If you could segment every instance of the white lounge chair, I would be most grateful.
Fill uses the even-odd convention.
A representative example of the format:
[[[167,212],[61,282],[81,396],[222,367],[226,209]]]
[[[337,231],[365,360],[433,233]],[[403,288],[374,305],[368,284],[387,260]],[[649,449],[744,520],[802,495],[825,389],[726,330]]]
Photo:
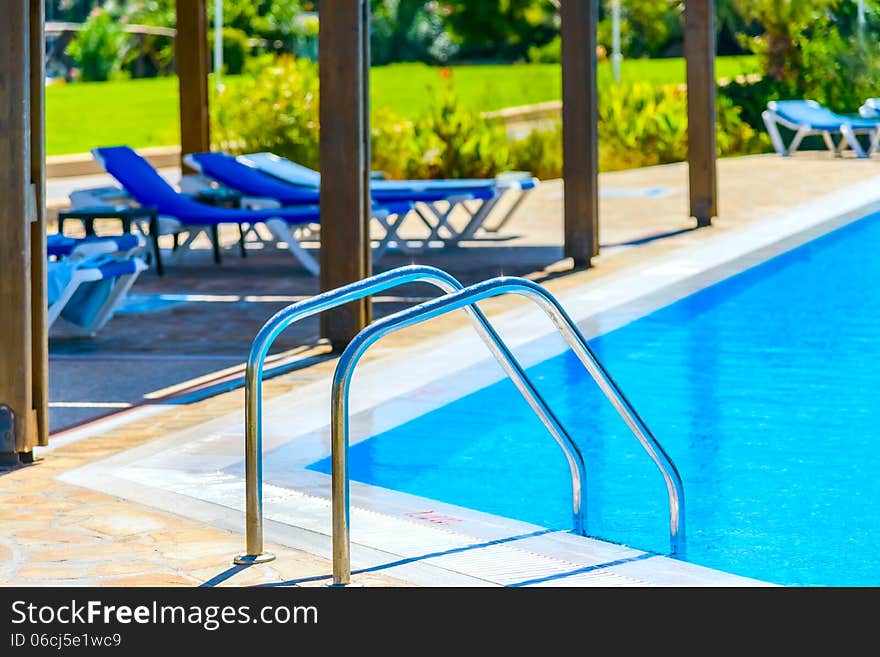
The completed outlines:
[[[849,146],[860,158],[865,158],[877,151],[880,140],[880,119],[847,116],[836,113],[812,100],[782,100],[769,102],[766,110],[761,114],[776,152],[783,156],[788,156],[796,151],[805,137],[812,135],[821,135],[828,149],[838,156]],[[778,126],[783,126],[796,132],[791,141],[786,147]],[[867,149],[863,148],[858,139],[858,135],[868,135],[870,143]],[[834,135],[840,135],[840,141],[835,145]]]

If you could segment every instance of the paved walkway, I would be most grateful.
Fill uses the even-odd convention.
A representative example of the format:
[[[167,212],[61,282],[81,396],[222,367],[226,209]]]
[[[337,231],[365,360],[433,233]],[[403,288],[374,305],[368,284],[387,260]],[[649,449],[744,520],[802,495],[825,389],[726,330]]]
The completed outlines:
[[[127,305],[93,340],[70,339],[59,330],[50,341],[50,429],[55,433],[126,408],[195,389],[222,390],[242,374],[240,366],[254,335],[265,319],[281,307],[317,292],[317,279],[307,274],[285,251],[260,251],[243,260],[232,247],[219,267],[212,262],[207,243],[175,264],[169,263],[167,276],[160,278],[152,270],[143,274],[133,288]],[[600,226],[601,253],[587,278],[602,274],[609,262],[620,262],[679,246],[755,218],[771,215],[795,203],[875,174],[877,160],[832,159],[825,153],[807,153],[789,160],[772,155],[723,160],[721,167],[720,216],[708,231],[692,231],[693,221],[687,218],[687,183],[685,166],[673,165],[601,175]],[[562,259],[562,182],[546,181],[530,196],[496,239],[473,242],[458,250],[428,253],[417,258],[391,253],[375,264],[376,272],[414,261],[441,267],[468,283],[502,273],[544,279],[566,272],[569,264]],[[436,293],[427,286],[411,285],[378,297],[373,308],[378,317]],[[276,355],[319,345],[317,319],[304,321],[283,335],[276,344]],[[112,184],[108,176],[50,180],[48,201],[53,211],[65,206],[67,194],[74,188]],[[226,233],[221,237],[231,247],[237,235]],[[119,230],[115,222],[108,222],[100,230]],[[172,181],[178,176],[170,169],[162,173]]]
[[[187,399],[138,399],[131,403],[148,402],[89,425],[54,434],[48,450],[38,450],[36,464],[0,474],[0,518],[5,526],[0,539],[0,583],[28,585],[179,585],[320,584],[327,581],[330,565],[323,559],[278,545],[266,546],[281,557],[274,563],[249,568],[231,567],[231,557],[243,547],[242,535],[59,481],[59,474],[242,408],[243,392],[238,387],[189,404]],[[444,253],[418,260],[440,266],[468,282],[503,272],[521,274],[542,282],[552,291],[567,290],[680,248],[698,248],[702,241],[855,184],[876,179],[880,199],[880,165],[877,160],[832,159],[828,154],[808,153],[787,160],[774,155],[722,160],[719,167],[720,213],[712,227],[695,231],[686,215],[686,168],[680,164],[601,175],[601,253],[590,270],[573,271],[561,257],[561,183],[546,181],[521,208],[506,230],[510,241]],[[85,345],[62,341],[53,350],[53,377],[61,358],[114,381],[113,388],[130,385],[132,373],[112,380],[112,373],[140,358],[146,378],[162,357],[170,363],[168,378],[147,386],[180,383],[185,356],[221,354],[241,364],[257,327],[278,307],[316,290],[316,280],[265,253],[243,261],[230,255],[220,268],[207,262],[172,268],[164,279],[146,274],[133,291],[147,300],[163,294],[207,294],[236,300],[191,301],[116,316],[97,339]],[[281,351],[298,350],[297,358],[315,357],[313,364],[267,381],[264,392],[266,399],[328,376],[334,364],[317,338],[317,324],[305,323],[279,346]],[[463,325],[457,313],[390,337],[368,355],[372,361],[399,349],[408,349]],[[377,304],[378,315],[422,297],[425,291],[413,291]],[[359,576],[366,585],[406,585],[377,571]],[[521,302],[507,298],[486,301],[484,309],[492,316]],[[380,266],[391,267],[410,259],[389,257]],[[255,295],[279,300],[248,301]]]

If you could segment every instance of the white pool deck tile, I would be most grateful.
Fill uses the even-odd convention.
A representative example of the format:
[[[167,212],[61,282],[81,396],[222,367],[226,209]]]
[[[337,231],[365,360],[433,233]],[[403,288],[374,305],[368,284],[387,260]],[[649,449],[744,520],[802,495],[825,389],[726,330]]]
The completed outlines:
[[[354,574],[376,570],[419,586],[770,586],[762,582],[690,564],[681,560],[558,531],[352,481],[351,490],[352,555]],[[880,178],[874,178],[770,218],[704,240],[699,249],[685,248],[561,293],[556,297],[589,339],[880,208]],[[235,412],[60,475],[62,480],[240,532],[244,524],[243,412]],[[267,539],[329,558],[331,553],[329,477],[303,467],[329,454],[330,382],[321,380],[266,401],[263,408],[264,506]],[[470,327],[366,363],[359,368],[352,384],[350,409],[353,443],[401,424],[501,379],[504,371],[488,358],[485,347]],[[525,366],[553,356],[568,348],[538,307],[522,305],[492,319]],[[293,445],[281,460],[273,460],[273,450]]]

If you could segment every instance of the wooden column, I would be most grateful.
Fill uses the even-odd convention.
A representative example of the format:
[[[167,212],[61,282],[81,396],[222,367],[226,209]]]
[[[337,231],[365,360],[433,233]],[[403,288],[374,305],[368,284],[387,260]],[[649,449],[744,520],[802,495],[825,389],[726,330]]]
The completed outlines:
[[[46,227],[45,72],[44,48],[45,0],[30,0],[30,28],[29,32],[30,80],[30,176],[34,191],[34,220],[30,223],[31,289],[32,402],[35,413],[37,444],[44,446],[48,445],[49,426],[48,411],[48,344],[46,271],[47,267],[46,244]]]
[[[42,161],[42,2],[38,0],[10,0],[4,6],[4,20],[0,22],[0,162],[6,163],[0,169],[0,235],[0,305],[3,309],[0,324],[0,462],[11,464],[31,460],[33,446],[46,443],[45,380],[46,347],[45,342],[45,285],[43,278],[45,255],[44,236],[40,234],[43,198]],[[35,116],[30,116],[34,76],[39,76]],[[36,290],[32,290],[32,279],[37,276]]]
[[[180,129],[181,157],[189,153],[206,152],[210,149],[208,82],[209,66],[209,54],[207,26],[206,0],[176,0],[177,30],[175,41],[175,60],[179,83]],[[185,173],[190,170],[181,161],[181,166]]]
[[[687,0],[685,7],[684,47],[687,73],[688,129],[688,158],[690,215],[696,218],[698,227],[708,226],[717,214],[716,125],[715,95],[716,89],[714,66],[715,48],[714,6],[712,0]]]
[[[321,244],[320,249],[320,288],[324,291],[362,279],[372,274],[369,233],[370,211],[369,173],[369,98],[367,93],[369,68],[369,3],[365,0],[325,0],[320,4],[319,39],[320,94],[320,168],[322,172],[320,191]],[[323,314],[321,322],[322,335],[330,341],[336,351],[342,349],[371,319],[370,299],[363,299]]]
[[[564,255],[573,259],[575,267],[589,267],[593,256],[599,254],[598,212],[597,58],[596,54],[598,13],[598,0],[565,0],[560,7],[562,51],[563,131],[564,223]]]

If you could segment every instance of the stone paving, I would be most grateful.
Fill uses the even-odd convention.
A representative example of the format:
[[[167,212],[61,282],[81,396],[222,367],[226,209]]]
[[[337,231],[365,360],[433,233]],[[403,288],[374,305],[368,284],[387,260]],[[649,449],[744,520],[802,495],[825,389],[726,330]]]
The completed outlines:
[[[243,547],[243,534],[218,529],[169,513],[58,481],[61,473],[242,408],[244,392],[239,388],[151,416],[126,411],[78,431],[89,431],[88,438],[64,444],[65,432],[53,436],[49,450],[38,450],[34,464],[0,472],[0,585],[53,586],[63,585],[146,586],[320,585],[329,581],[330,564],[324,559],[279,545],[266,545],[280,557],[276,562],[244,568],[232,566],[231,557]],[[468,282],[500,273],[517,273],[542,282],[550,291],[566,290],[672,250],[699,247],[699,242],[854,184],[876,179],[880,199],[880,167],[877,160],[834,159],[826,153],[805,153],[789,159],[771,155],[727,159],[719,162],[719,216],[711,227],[694,231],[686,213],[687,168],[678,164],[602,175],[600,239],[604,248],[591,269],[574,271],[561,256],[561,182],[548,180],[525,202],[504,232],[514,238],[485,247],[470,247],[417,260],[442,267]],[[145,277],[136,291],[146,293],[186,289],[239,294],[252,280],[273,294],[304,295],[315,293],[315,279],[280,268],[276,274],[257,278],[262,253],[244,263],[230,254],[226,266],[171,270],[166,278]],[[335,364],[317,337],[317,324],[304,322],[281,347],[301,347],[300,356],[319,355],[314,364],[266,381],[265,399],[327,377]],[[365,358],[378,359],[397,348],[407,348],[462,325],[464,318],[455,313],[385,339]],[[152,316],[165,336],[184,335],[174,346],[180,352],[211,348],[211,340],[202,340],[204,326],[192,326],[196,312]],[[139,325],[123,314],[108,323],[107,334],[89,348],[98,356],[101,346],[138,351],[152,348]],[[266,303],[224,337],[228,350],[245,354],[256,328],[273,310]],[[368,586],[411,585],[374,571],[357,577]],[[504,296],[480,305],[489,315],[504,311],[521,301]],[[228,316],[229,308],[215,303],[204,322]],[[377,307],[378,315],[408,303],[405,297]],[[382,261],[382,268],[410,261],[397,255]]]

